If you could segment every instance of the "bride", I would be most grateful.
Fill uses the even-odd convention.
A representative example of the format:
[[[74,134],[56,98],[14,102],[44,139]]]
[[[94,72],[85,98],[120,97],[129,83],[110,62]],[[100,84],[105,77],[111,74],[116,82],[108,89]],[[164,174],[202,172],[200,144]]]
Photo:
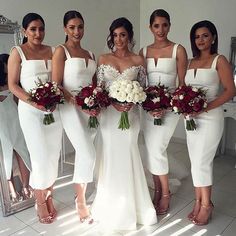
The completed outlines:
[[[98,157],[100,161],[97,192],[92,208],[92,213],[95,219],[99,221],[101,225],[110,230],[136,230],[136,224],[151,225],[157,223],[156,213],[151,200],[148,189],[141,160],[137,142],[140,129],[140,120],[138,107],[134,105],[121,105],[114,103],[111,106],[102,112],[100,122],[100,137],[98,147]],[[98,82],[104,81],[107,86],[111,85],[114,81],[122,79],[139,81],[141,85],[145,85],[146,73],[144,67],[144,59],[140,56],[133,53],[130,49],[134,46],[133,37],[133,28],[131,22],[123,17],[113,21],[110,27],[110,33],[107,40],[107,44],[111,52],[100,56],[98,62]],[[128,111],[130,124],[130,128],[125,131],[118,129],[118,123],[121,111]]]

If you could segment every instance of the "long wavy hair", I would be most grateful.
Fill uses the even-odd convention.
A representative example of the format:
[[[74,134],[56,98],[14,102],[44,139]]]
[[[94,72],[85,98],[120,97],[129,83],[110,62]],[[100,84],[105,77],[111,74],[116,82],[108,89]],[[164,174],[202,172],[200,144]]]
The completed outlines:
[[[124,17],[122,17],[114,20],[109,28],[109,32],[110,32],[107,38],[107,44],[108,48],[112,51],[114,50],[114,36],[113,34],[115,29],[122,27],[124,27],[127,32],[128,32],[128,36],[129,40],[130,48],[132,50],[135,44],[133,37],[134,33],[133,30],[133,26],[130,21],[126,18]]]

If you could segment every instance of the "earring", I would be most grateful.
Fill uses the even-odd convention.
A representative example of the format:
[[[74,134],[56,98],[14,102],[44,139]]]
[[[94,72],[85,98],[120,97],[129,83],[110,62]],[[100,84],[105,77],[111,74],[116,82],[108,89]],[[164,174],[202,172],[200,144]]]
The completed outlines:
[[[212,46],[215,42],[216,41],[212,41],[211,45],[212,43]]]
[[[65,31],[65,36],[67,36],[67,33]]]
[[[25,38],[27,38],[27,35],[24,35]]]

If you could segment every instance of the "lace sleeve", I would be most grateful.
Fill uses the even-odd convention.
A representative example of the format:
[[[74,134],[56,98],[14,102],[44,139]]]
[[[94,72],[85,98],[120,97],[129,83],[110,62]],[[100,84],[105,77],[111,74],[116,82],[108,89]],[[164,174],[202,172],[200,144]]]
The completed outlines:
[[[145,87],[147,83],[147,76],[146,69],[142,66],[140,66],[137,78],[137,80],[143,88],[144,87]]]
[[[99,83],[104,81],[104,67],[105,66],[102,65],[98,66],[96,71],[97,81]]]

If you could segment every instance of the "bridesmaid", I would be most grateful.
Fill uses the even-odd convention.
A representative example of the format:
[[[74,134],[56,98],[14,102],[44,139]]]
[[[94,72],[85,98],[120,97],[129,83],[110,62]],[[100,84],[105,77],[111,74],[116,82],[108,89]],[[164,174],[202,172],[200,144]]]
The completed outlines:
[[[52,75],[53,80],[62,86],[66,99],[66,103],[60,107],[60,113],[64,129],[75,150],[75,159],[74,176],[73,181],[75,184],[76,199],[75,200],[76,206],[81,222],[94,223],[86,203],[85,195],[87,184],[88,183],[93,181],[93,172],[95,161],[95,150],[91,136],[92,134],[87,125],[89,115],[97,115],[98,111],[94,110],[86,111],[76,106],[75,102],[75,98],[72,93],[73,90],[77,90],[82,86],[86,86],[91,83],[94,78],[96,68],[96,64],[94,56],[91,52],[86,50],[81,47],[81,40],[84,34],[84,21],[82,15],[78,12],[73,10],[65,13],[63,22],[64,24],[64,29],[66,36],[66,42],[63,44],[57,47],[54,55],[52,64],[53,68]]]
[[[157,85],[160,83],[172,89],[175,89],[177,84],[179,85],[183,85],[187,64],[187,55],[184,47],[169,40],[168,35],[171,23],[169,14],[164,9],[157,9],[150,15],[150,25],[149,27],[154,37],[154,42],[150,45],[140,50],[140,54],[146,59],[148,79],[148,85]],[[166,150],[173,134],[179,119],[178,115],[174,114],[169,110],[162,112],[151,112],[143,114],[143,129],[145,142],[147,149],[147,168],[153,175],[155,189],[153,202],[155,206],[158,215],[166,214],[169,209],[170,195],[168,179],[169,166],[168,165],[168,159]],[[160,126],[154,127],[153,122],[153,116],[163,116],[164,123]]]
[[[32,170],[30,176],[30,185],[34,188],[34,192],[36,200],[36,206],[37,214],[41,223],[47,224],[52,223],[57,213],[53,205],[52,198],[52,187],[57,177],[58,167],[58,160],[60,155],[62,131],[62,127],[60,121],[59,112],[55,109],[54,114],[55,122],[47,126],[43,124],[44,113],[45,109],[41,106],[29,101],[29,91],[35,87],[35,82],[37,82],[39,78],[43,81],[47,81],[50,80],[51,74],[51,60],[53,52],[52,47],[42,44],[45,34],[45,24],[43,18],[39,15],[35,13],[28,13],[23,19],[22,25],[24,33],[23,45],[19,46],[13,47],[8,63],[8,71],[9,89],[15,96],[19,98],[19,102],[18,107],[20,123],[30,155],[32,166]]]
[[[221,106],[235,95],[235,86],[233,80],[232,70],[226,58],[222,55],[218,55],[218,38],[217,31],[214,24],[212,22],[204,20],[194,24],[190,32],[191,48],[192,48],[193,58],[189,64],[185,79],[186,83],[198,87],[204,87],[207,91],[208,107],[206,108],[204,113],[192,114],[196,119],[197,127],[197,131],[187,131],[187,143],[191,164],[191,170],[193,182],[195,189],[195,203],[192,211],[187,217],[196,225],[207,225],[214,207],[211,201],[212,180],[212,174],[213,160],[222,135],[224,118]],[[222,85],[223,89],[221,93],[219,93],[219,89]]]

